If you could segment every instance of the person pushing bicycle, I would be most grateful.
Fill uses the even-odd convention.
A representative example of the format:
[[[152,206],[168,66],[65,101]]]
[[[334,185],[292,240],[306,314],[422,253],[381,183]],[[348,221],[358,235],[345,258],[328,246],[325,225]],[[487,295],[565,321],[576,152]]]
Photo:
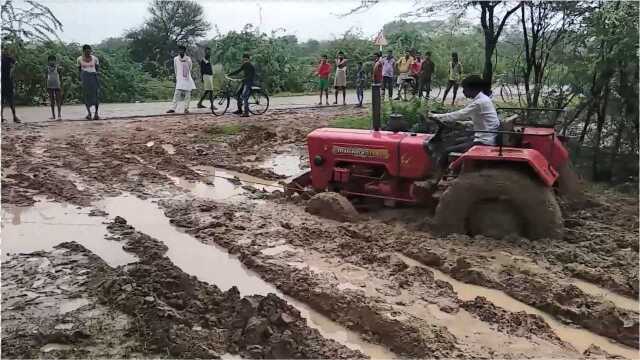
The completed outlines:
[[[248,102],[255,79],[256,73],[254,65],[250,61],[250,54],[244,53],[242,59],[242,64],[240,68],[228,74],[229,77],[243,72],[243,81],[236,94],[238,110],[233,113],[244,117],[249,117],[249,104]],[[242,104],[244,104],[244,110],[242,105]]]

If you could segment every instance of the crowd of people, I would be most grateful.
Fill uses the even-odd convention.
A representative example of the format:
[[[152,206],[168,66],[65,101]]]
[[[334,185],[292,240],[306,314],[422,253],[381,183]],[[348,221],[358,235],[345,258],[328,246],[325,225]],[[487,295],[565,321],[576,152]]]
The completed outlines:
[[[392,50],[388,50],[386,56],[379,52],[374,53],[371,79],[373,83],[381,84],[383,100],[387,93],[389,100],[406,100],[408,90],[418,97],[426,99],[430,98],[432,82],[435,72],[435,65],[431,58],[431,53],[427,51],[423,55],[415,50],[407,50],[404,55],[397,60],[394,56]],[[457,53],[453,51],[448,66],[448,73],[447,84],[442,100],[443,104],[449,92],[453,89],[452,105],[454,104],[462,77],[463,69]],[[338,104],[338,94],[342,91],[342,103],[346,105],[346,81],[347,59],[341,50],[337,55],[335,61],[334,93],[335,97],[333,104]],[[332,72],[332,66],[326,54],[322,56],[314,74],[318,77],[318,83],[320,91],[320,98],[319,105],[323,104],[323,94],[325,98],[325,104],[329,105],[329,79]],[[362,106],[366,79],[362,61],[357,64],[356,80],[355,84],[358,108]],[[393,97],[394,89],[397,89],[397,97]]]
[[[86,120],[99,120],[100,61],[98,57],[94,55],[90,45],[83,45],[82,54],[76,61],[79,73],[79,78],[82,88],[83,100],[87,111]],[[173,62],[175,77],[175,89],[173,99],[167,113],[174,113],[179,103],[184,102],[184,113],[189,113],[189,105],[192,91],[197,88],[192,76],[193,64],[191,57],[187,55],[187,47],[180,45],[177,49],[178,54],[174,57]],[[15,69],[17,62],[10,49],[6,48],[2,50],[0,62],[1,71],[1,108],[2,122],[5,122],[4,113],[5,106],[9,106],[15,123],[22,122],[16,114],[15,101]],[[63,101],[62,72],[55,55],[48,55],[47,60],[47,66],[44,72],[44,81],[47,91],[51,108],[51,119],[62,119],[62,105]],[[221,64],[211,65],[211,49],[207,47],[199,64],[203,93],[197,105],[198,108],[205,108],[203,101],[208,98],[212,110],[216,109],[214,105],[214,88],[220,88],[220,75],[216,78],[215,74],[221,75],[223,80],[225,76]],[[236,94],[238,110],[233,112],[244,117],[249,117],[249,106],[248,102],[251,90],[255,82],[256,71],[250,60],[250,55],[245,53],[242,58],[242,63],[239,69],[226,75],[233,76],[243,72],[242,81]],[[346,87],[346,77],[344,81]]]
[[[374,54],[371,80],[381,85],[383,101],[387,93],[389,100],[406,100],[408,90],[419,98],[430,99],[432,81],[435,71],[435,65],[428,51],[423,54],[414,50],[407,50],[403,56],[397,59],[389,49],[384,57],[380,51]],[[99,120],[100,61],[94,54],[90,45],[83,45],[82,55],[77,58],[79,77],[83,92],[83,100],[87,110],[86,120]],[[346,105],[346,95],[348,60],[343,52],[339,50],[334,61],[330,63],[326,54],[322,56],[315,72],[320,90],[319,105],[323,105],[323,94],[325,104],[329,105],[329,79],[333,72],[334,104],[338,104],[339,93],[342,93],[342,104]],[[179,102],[184,102],[184,113],[189,113],[190,94],[197,87],[192,76],[193,64],[185,46],[178,46],[176,55],[173,60],[175,76],[175,89],[173,99],[167,113],[175,113]],[[224,80],[223,68],[220,64],[213,65],[211,61],[211,49],[207,47],[204,51],[204,56],[199,63],[203,93],[197,104],[197,108],[205,108],[203,101],[208,99],[212,110],[216,110],[213,99],[215,89],[220,87],[220,74]],[[47,57],[47,67],[45,71],[45,81],[51,108],[51,119],[61,119],[63,96],[61,73],[55,54]],[[238,109],[234,113],[245,117],[249,116],[249,98],[256,79],[256,70],[250,59],[250,55],[245,53],[240,68],[227,75],[232,76],[242,73],[242,82],[236,94]],[[4,105],[10,106],[15,122],[20,122],[15,110],[15,91],[14,72],[16,60],[10,53],[9,49],[3,49],[1,63],[2,73],[2,121],[4,122]],[[458,55],[454,51],[448,64],[448,79],[442,102],[453,89],[452,105],[455,101],[463,71]],[[356,71],[355,84],[358,107],[362,107],[367,79],[362,61],[358,61]],[[394,89],[397,89],[397,97],[393,97]],[[331,64],[335,64],[335,73]]]

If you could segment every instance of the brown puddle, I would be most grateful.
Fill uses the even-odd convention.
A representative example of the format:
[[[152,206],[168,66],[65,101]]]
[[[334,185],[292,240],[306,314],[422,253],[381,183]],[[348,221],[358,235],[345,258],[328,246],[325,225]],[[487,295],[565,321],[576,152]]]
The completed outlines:
[[[620,295],[591,283],[578,279],[573,278],[571,282],[574,285],[579,288],[586,293],[612,302],[618,307],[624,309],[635,311],[640,311],[640,304],[637,299],[635,299]]]
[[[302,316],[306,318],[309,326],[318,330],[324,337],[335,340],[350,348],[359,350],[373,358],[396,358],[398,357],[381,346],[368,343],[362,340],[358,334],[345,328],[319,313],[313,310],[306,305],[281,293],[277,289],[243,266],[237,258],[229,254],[223,249],[216,245],[209,245],[202,243],[193,237],[180,231],[172,225],[159,207],[150,200],[142,200],[132,196],[120,196],[105,199],[99,203],[98,207],[108,212],[111,217],[120,216],[126,219],[128,223],[138,230],[163,242],[168,248],[166,255],[174,264],[190,275],[196,276],[199,280],[214,284],[224,290],[236,285],[242,295],[275,293],[300,311]]]
[[[573,327],[563,324],[550,315],[537,309],[512,298],[503,292],[498,290],[486,288],[481,286],[464,283],[454,279],[441,271],[424,265],[400,253],[395,254],[403,259],[407,265],[423,267],[431,270],[434,274],[435,278],[450,283],[460,299],[465,301],[474,299],[479,296],[484,297],[495,305],[512,312],[516,312],[523,311],[527,313],[541,316],[559,337],[564,341],[572,345],[581,353],[585,351],[591,344],[595,344],[604,350],[612,354],[621,355],[630,359],[634,359],[638,358],[638,350],[619,344],[613,342],[607,338],[593,333],[585,329]]]
[[[122,244],[104,239],[106,233],[106,227],[102,222],[105,218],[88,216],[88,208],[79,209],[73,205],[57,203],[42,199],[30,207],[21,207],[9,205],[2,205],[2,237],[1,241],[2,259],[6,261],[8,253],[28,253],[40,250],[52,250],[55,245],[63,242],[74,241],[84,246],[102,258],[108,264],[113,267],[137,261],[136,257],[122,249]]]

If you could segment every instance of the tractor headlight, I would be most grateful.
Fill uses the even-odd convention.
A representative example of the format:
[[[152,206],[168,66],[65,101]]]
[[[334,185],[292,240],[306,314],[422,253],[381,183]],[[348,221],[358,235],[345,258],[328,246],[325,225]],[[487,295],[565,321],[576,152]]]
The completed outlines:
[[[324,162],[325,161],[323,157],[320,155],[316,155],[314,158],[314,164],[317,166],[321,166]]]

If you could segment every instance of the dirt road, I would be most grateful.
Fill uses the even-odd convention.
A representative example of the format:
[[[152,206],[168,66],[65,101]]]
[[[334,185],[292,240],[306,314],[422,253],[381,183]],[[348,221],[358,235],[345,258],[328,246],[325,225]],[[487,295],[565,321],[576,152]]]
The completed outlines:
[[[197,120],[185,116],[109,121],[44,123],[2,127],[2,356],[8,358],[56,357],[307,358],[607,358],[615,356],[638,359],[638,197],[602,191],[589,193],[589,205],[565,212],[566,237],[563,241],[489,238],[460,236],[438,237],[429,232],[429,209],[381,209],[362,214],[358,221],[337,222],[306,213],[306,199],[282,197],[279,182],[307,168],[305,137],[310,130],[327,124],[330,118],[359,110],[339,108],[305,110],[283,110],[252,118],[200,116]]]

